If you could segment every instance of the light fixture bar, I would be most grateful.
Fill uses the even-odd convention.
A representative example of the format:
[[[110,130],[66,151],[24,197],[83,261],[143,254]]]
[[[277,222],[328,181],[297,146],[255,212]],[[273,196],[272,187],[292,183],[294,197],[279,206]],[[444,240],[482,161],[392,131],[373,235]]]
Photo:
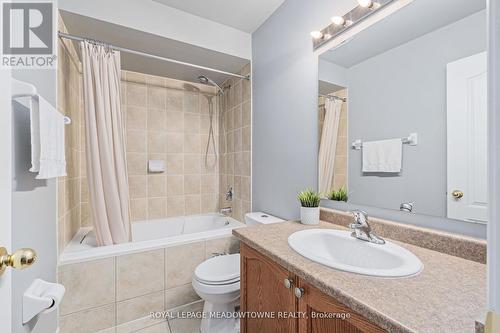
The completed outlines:
[[[314,50],[319,48],[331,40],[357,25],[364,20],[390,4],[398,0],[373,0],[368,7],[366,7],[360,5],[356,7],[348,13],[341,17],[344,21],[343,24],[338,24],[332,23],[325,28],[318,32],[322,36],[319,38],[313,38],[313,46]],[[340,17],[335,18],[336,23],[340,23]],[[349,21],[349,25],[345,23]]]

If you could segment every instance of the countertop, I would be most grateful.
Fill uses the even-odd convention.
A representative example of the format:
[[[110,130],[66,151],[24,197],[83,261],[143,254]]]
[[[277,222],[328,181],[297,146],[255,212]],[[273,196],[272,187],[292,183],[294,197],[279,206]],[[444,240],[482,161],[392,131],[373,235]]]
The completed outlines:
[[[388,240],[404,247],[417,255],[424,265],[423,271],[416,276],[391,279],[365,276],[333,269],[314,262],[301,256],[289,247],[287,240],[288,236],[296,231],[313,228],[344,229],[331,223],[323,222],[316,226],[306,226],[296,222],[285,222],[276,224],[255,226],[233,230],[233,234],[244,243],[262,253],[322,291],[343,303],[375,324],[390,332],[449,333],[475,332],[475,321],[484,315],[486,307],[486,265],[472,261],[396,241]]]

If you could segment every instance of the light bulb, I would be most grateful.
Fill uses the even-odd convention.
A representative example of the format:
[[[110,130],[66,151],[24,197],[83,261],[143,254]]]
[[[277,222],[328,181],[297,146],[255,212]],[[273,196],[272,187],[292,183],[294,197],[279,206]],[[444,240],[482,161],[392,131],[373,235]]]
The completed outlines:
[[[323,38],[323,36],[322,32],[318,31],[312,31],[310,34],[312,38],[316,39],[320,39],[322,36]]]
[[[369,8],[373,5],[373,1],[371,0],[358,0],[358,2],[360,6],[365,8]]]
[[[341,16],[335,16],[331,18],[332,23],[336,25],[344,25],[345,23],[345,19]]]

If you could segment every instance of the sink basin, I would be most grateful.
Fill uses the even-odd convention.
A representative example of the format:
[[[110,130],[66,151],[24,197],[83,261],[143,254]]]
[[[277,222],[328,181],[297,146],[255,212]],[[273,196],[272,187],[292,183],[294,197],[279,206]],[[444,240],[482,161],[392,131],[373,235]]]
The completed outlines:
[[[291,248],[303,256],[311,260],[332,268],[349,272],[372,276],[383,277],[403,277],[417,274],[422,270],[423,266],[422,262],[412,253],[406,249],[391,242],[387,242],[382,245],[375,244],[357,239],[351,236],[351,232],[339,230],[321,229],[309,229],[293,233],[288,239],[288,243]]]

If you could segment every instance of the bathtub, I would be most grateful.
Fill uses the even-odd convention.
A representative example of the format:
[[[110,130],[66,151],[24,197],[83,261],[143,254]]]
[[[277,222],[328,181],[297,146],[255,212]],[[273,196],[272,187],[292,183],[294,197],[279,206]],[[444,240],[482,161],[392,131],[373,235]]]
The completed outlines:
[[[90,227],[82,227],[68,244],[60,256],[59,261],[59,265],[71,264],[127,254],[134,253],[190,243],[226,237],[230,237],[233,229],[247,226],[246,225],[232,218],[216,213],[205,214],[132,222],[132,242],[107,246],[97,247],[95,235]]]

